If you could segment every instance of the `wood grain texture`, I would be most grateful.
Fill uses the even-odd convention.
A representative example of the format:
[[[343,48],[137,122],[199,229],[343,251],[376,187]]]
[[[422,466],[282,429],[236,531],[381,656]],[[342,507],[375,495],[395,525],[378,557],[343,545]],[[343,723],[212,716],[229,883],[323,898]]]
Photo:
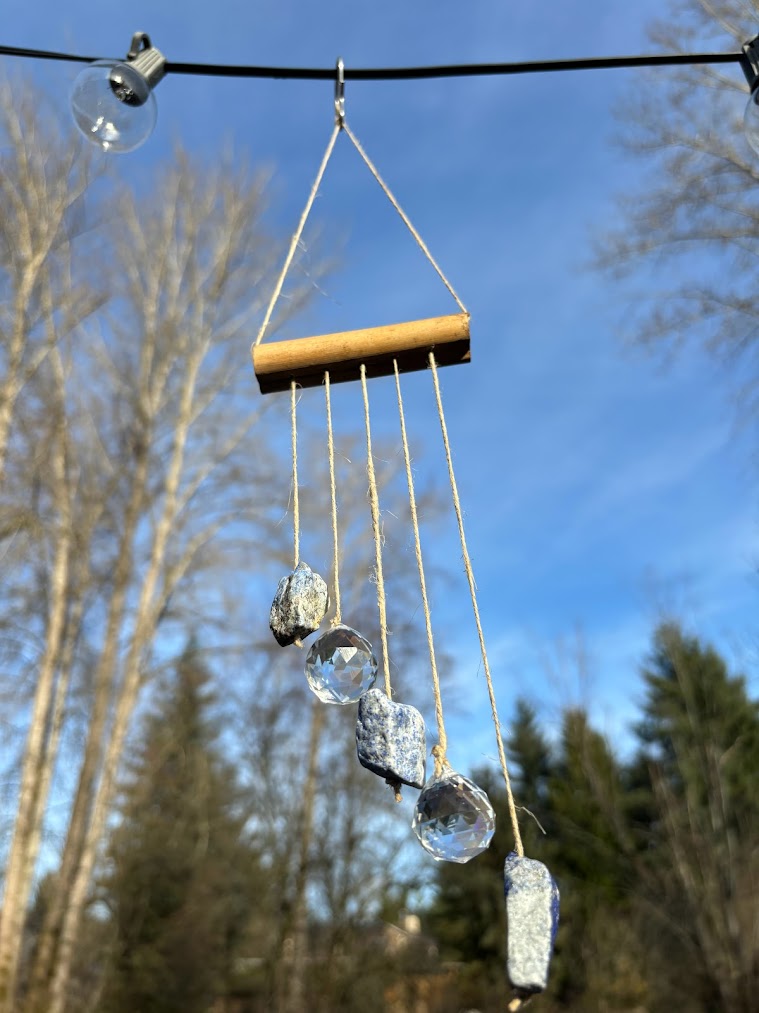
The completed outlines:
[[[434,351],[437,366],[470,362],[469,314],[456,314],[370,328],[261,344],[252,348],[254,368],[262,393],[288,390],[293,380],[303,388],[322,385],[327,369],[332,383],[358,380],[361,362],[365,364],[368,378],[394,374],[393,360],[397,360],[400,373],[427,369],[429,351]]]

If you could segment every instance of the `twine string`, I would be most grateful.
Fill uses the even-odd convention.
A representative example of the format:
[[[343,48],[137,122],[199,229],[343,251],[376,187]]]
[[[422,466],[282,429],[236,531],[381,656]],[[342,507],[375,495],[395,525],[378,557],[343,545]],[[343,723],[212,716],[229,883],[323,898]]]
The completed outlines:
[[[385,689],[388,698],[392,699],[392,694],[389,663],[387,619],[382,559],[382,537],[380,523],[379,501],[373,459],[368,395],[366,380],[366,368],[363,362],[360,368],[367,447],[367,468],[373,533],[375,548],[375,568],[377,588],[377,595],[382,648]]]
[[[463,313],[468,313],[462,301],[432,255],[426,244],[384,181],[376,167],[368,156],[357,138],[346,121],[343,121],[342,127],[366,165],[397,212],[424,254]]]
[[[465,569],[467,577],[478,636],[494,726],[500,763],[506,788],[508,805],[514,838],[516,853],[521,857],[525,856],[512,789],[497,710],[494,690],[477,601],[475,581],[464,530],[463,515],[456,482],[434,352],[429,352],[429,359],[446,458],[454,506],[458,527]]]
[[[446,755],[447,747],[447,736],[444,723],[442,699],[434,645],[431,617],[423,561],[419,528],[417,507],[406,426],[398,363],[394,358],[394,369],[400,426],[408,490],[416,559],[422,598],[432,678],[438,741],[432,752],[435,762],[435,776],[439,776],[447,763]]]
[[[337,515],[337,504],[334,451],[334,439],[331,406],[331,388],[329,371],[325,371],[324,378],[327,422],[330,483],[332,531],[333,539],[333,563],[334,581],[335,613],[332,620],[332,626],[339,625],[342,621],[339,576],[339,549]]]
[[[321,162],[296,229],[292,237],[289,248],[254,343],[254,348],[260,344],[270,323],[274,308],[281,294],[285,279],[290,268],[297,248],[334,148],[338,136],[342,130],[347,134],[360,156],[420,248],[463,313],[468,315],[466,308],[419,233],[397,200],[351,129],[345,118],[343,110],[336,105],[336,120]]]
[[[300,529],[299,494],[297,451],[297,434],[296,411],[297,400],[296,395],[296,383],[293,379],[291,383],[291,434],[292,456],[292,481],[294,544],[294,570],[298,566],[300,558],[299,553]]]
[[[289,249],[266,311],[264,318],[255,340],[254,347],[260,344],[269,325],[274,308],[283,288],[284,282],[301,239],[302,233],[319,189],[325,171],[341,129],[340,124],[336,123],[333,129],[321,163],[300,219],[292,238]]]

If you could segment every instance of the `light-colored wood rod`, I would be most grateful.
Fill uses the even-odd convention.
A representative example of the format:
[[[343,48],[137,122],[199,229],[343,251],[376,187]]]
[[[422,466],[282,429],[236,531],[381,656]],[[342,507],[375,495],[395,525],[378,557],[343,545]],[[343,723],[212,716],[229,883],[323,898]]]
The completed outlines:
[[[254,368],[262,393],[288,390],[294,379],[300,387],[314,387],[323,384],[325,371],[329,370],[331,383],[344,382],[359,379],[361,363],[365,363],[367,378],[394,374],[393,360],[397,360],[400,373],[427,369],[429,352],[434,350],[437,366],[470,362],[469,314],[456,314],[364,329],[260,344],[252,348]]]

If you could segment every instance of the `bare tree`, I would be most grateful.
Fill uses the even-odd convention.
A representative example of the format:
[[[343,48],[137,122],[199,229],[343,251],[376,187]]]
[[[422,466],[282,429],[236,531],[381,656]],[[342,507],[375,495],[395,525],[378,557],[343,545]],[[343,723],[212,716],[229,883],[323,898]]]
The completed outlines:
[[[258,305],[255,291],[269,268],[271,246],[263,241],[258,221],[262,205],[261,182],[245,172],[195,170],[180,154],[148,205],[129,194],[120,209],[121,235],[113,250],[117,280],[108,337],[94,345],[89,369],[98,369],[114,409],[102,442],[110,448],[110,465],[122,480],[112,503],[116,552],[111,561],[106,617],[102,624],[84,752],[56,889],[41,936],[31,985],[30,1008],[63,1011],[78,933],[132,715],[156,655],[156,635],[180,613],[184,591],[221,565],[241,575],[260,519],[265,514],[264,482],[257,496],[253,490],[253,473],[263,480],[265,451],[252,434],[260,409],[250,404],[251,377],[245,372],[245,340]],[[210,589],[205,599],[210,618],[214,610]]]
[[[194,619],[187,611],[203,607],[205,623],[223,629],[225,592],[211,576],[225,570],[231,580],[244,581],[254,542],[260,554],[268,539],[257,537],[270,505],[266,495],[267,453],[253,431],[262,403],[254,399],[247,349],[262,285],[273,265],[273,245],[260,226],[263,180],[244,169],[220,168],[210,172],[180,154],[150,198],[125,195],[100,237],[99,260],[111,299],[108,316],[78,332],[76,345],[62,346],[65,335],[92,307],[61,269],[63,240],[56,235],[56,263],[30,296],[31,338],[9,361],[5,384],[17,405],[22,382],[36,381],[24,400],[25,412],[35,403],[46,426],[31,432],[14,461],[38,439],[46,451],[33,456],[35,469],[19,467],[19,502],[32,498],[40,564],[30,568],[28,545],[20,555],[20,585],[38,572],[46,607],[44,649],[36,675],[34,702],[0,922],[0,967],[4,1008],[13,1008],[24,924],[54,765],[64,729],[71,680],[89,678],[83,749],[61,864],[39,938],[26,1001],[27,1009],[63,1009],[78,931],[131,717],[151,671],[166,660],[159,632]],[[18,187],[44,222],[54,222],[55,214],[22,179]],[[24,147],[35,131],[13,134],[22,167],[32,158]],[[73,201],[64,172],[54,170],[58,199]],[[294,292],[289,308],[298,306],[306,288]],[[76,764],[76,751],[69,750],[68,763]]]
[[[83,157],[79,146],[61,135],[43,97],[22,84],[0,86],[0,132],[5,142],[0,166],[0,282],[3,292],[0,326],[0,478],[3,477],[15,406],[23,389],[57,341],[73,331],[104,300],[90,286],[73,283],[73,243],[81,217],[84,197],[93,179],[88,157]]]
[[[0,501],[1,538],[19,540],[16,562],[36,556],[39,564],[32,569],[34,594],[26,599],[17,633],[22,643],[28,627],[36,631],[39,655],[27,739],[22,762],[17,811],[5,874],[3,905],[0,915],[0,1003],[12,996],[22,928],[38,845],[42,813],[56,748],[67,678],[59,676],[68,634],[77,624],[77,607],[71,594],[78,539],[72,513],[79,479],[72,468],[70,438],[66,424],[64,342],[104,300],[94,284],[76,284],[77,230],[83,226],[82,202],[92,180],[87,159],[80,157],[79,147],[57,135],[43,98],[24,87],[4,86],[0,92],[0,131],[6,142],[0,178],[0,279],[5,297],[0,315],[0,480],[7,478]],[[44,412],[36,412],[25,403],[19,419],[20,395],[33,384],[46,364]],[[12,438],[17,444],[14,460],[8,461]]]
[[[8,425],[0,430],[5,485],[2,494],[3,537],[22,531],[5,558],[5,582],[0,592],[0,624],[19,638],[17,670],[24,664],[27,734],[0,920],[0,1009],[38,1011],[60,1013],[73,1002],[70,977],[132,718],[154,673],[170,662],[178,632],[202,621],[218,647],[229,632],[229,604],[268,555],[285,558],[270,481],[276,469],[257,422],[265,405],[277,413],[278,399],[257,400],[247,352],[253,323],[270,280],[274,247],[261,225],[263,181],[245,169],[195,166],[180,152],[148,195],[116,194],[108,183],[94,196],[88,188],[86,162],[35,154],[48,135],[32,120],[25,126],[7,126],[17,168],[0,180],[0,198],[22,216],[14,225],[10,213],[0,226],[2,282],[12,297],[4,303],[1,395]],[[326,847],[317,827],[331,744],[323,732],[334,717],[314,722],[313,760],[293,783],[286,807],[258,817],[300,826],[305,840],[300,863],[281,854],[292,919],[280,941],[296,932],[300,977],[282,1002],[302,1007],[304,954],[309,920],[308,890],[315,887],[316,855]],[[30,967],[23,963],[26,922],[40,847],[50,816],[50,797],[63,763],[73,784],[59,870],[50,880]],[[346,556],[361,546],[360,563],[343,578],[356,586],[349,622],[375,612],[365,472],[348,462],[341,488],[351,506],[343,533]],[[402,676],[424,640],[407,637],[415,612],[413,553],[401,551],[387,562],[386,579],[398,591],[394,649],[407,643]],[[285,313],[297,308],[313,286],[316,268],[310,262],[307,284],[291,293]],[[26,230],[36,274],[13,245],[14,230]],[[378,464],[380,484],[400,473],[397,457]],[[265,621],[242,636],[243,648],[266,635]],[[95,232],[90,227],[101,196],[110,208]],[[80,248],[94,259],[77,264],[73,255]],[[287,751],[275,754],[278,773],[285,768]],[[273,799],[277,783],[271,775],[265,788]],[[358,818],[342,805],[339,820]],[[297,692],[299,714],[308,692]]]
[[[759,327],[755,295],[759,272],[759,159],[747,144],[742,121],[748,89],[738,65],[670,68],[636,78],[635,92],[621,108],[621,142],[642,164],[640,184],[620,202],[621,222],[599,242],[598,262],[616,278],[638,278],[635,294],[626,303],[626,328],[637,341],[701,342],[706,348],[740,367],[740,386],[754,412],[759,391]],[[705,47],[736,50],[759,31],[759,4],[754,0],[673,0],[661,21],[652,26],[650,36],[658,49],[687,52]]]

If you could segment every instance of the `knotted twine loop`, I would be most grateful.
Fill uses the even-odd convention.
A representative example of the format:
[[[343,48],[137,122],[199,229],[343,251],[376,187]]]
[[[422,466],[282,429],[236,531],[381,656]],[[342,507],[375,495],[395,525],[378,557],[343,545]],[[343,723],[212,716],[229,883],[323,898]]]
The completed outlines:
[[[337,515],[337,502],[334,453],[334,439],[331,406],[331,388],[329,371],[325,371],[324,378],[328,438],[328,447],[330,482],[332,531],[333,539],[333,565],[334,579],[335,613],[331,621],[332,626],[340,625],[342,621],[339,576],[339,549]]]
[[[398,781],[391,778],[386,778],[385,783],[393,790],[396,803],[401,803],[403,799],[401,792],[401,782]]]
[[[517,856],[524,857],[524,851],[505,753],[491,675],[477,601],[474,576],[465,536],[462,511],[455,477],[434,352],[429,352],[429,359],[442,434],[454,506],[458,527],[465,569],[467,577],[478,636],[495,731],[499,758],[506,788],[507,799]]]
[[[367,449],[367,468],[373,533],[375,548],[375,569],[381,641],[382,645],[385,692],[389,699],[393,699],[390,676],[388,644],[388,636],[385,593],[382,560],[382,536],[380,522],[379,502],[373,458],[369,406],[366,378],[366,366],[362,363],[360,367],[360,374],[363,399]]]
[[[444,748],[439,743],[432,747],[431,753],[433,757],[435,765],[434,778],[439,779],[447,769],[452,769],[446,757]]]
[[[418,516],[410,454],[401,389],[398,362],[394,359],[394,369],[400,426],[408,491],[416,559],[422,598],[432,678],[436,720],[438,735],[438,743],[431,752],[435,760],[435,777],[439,776],[444,767],[448,765],[446,757],[447,745],[447,736],[444,723],[441,691],[435,653],[430,610],[423,561],[419,528]]]

